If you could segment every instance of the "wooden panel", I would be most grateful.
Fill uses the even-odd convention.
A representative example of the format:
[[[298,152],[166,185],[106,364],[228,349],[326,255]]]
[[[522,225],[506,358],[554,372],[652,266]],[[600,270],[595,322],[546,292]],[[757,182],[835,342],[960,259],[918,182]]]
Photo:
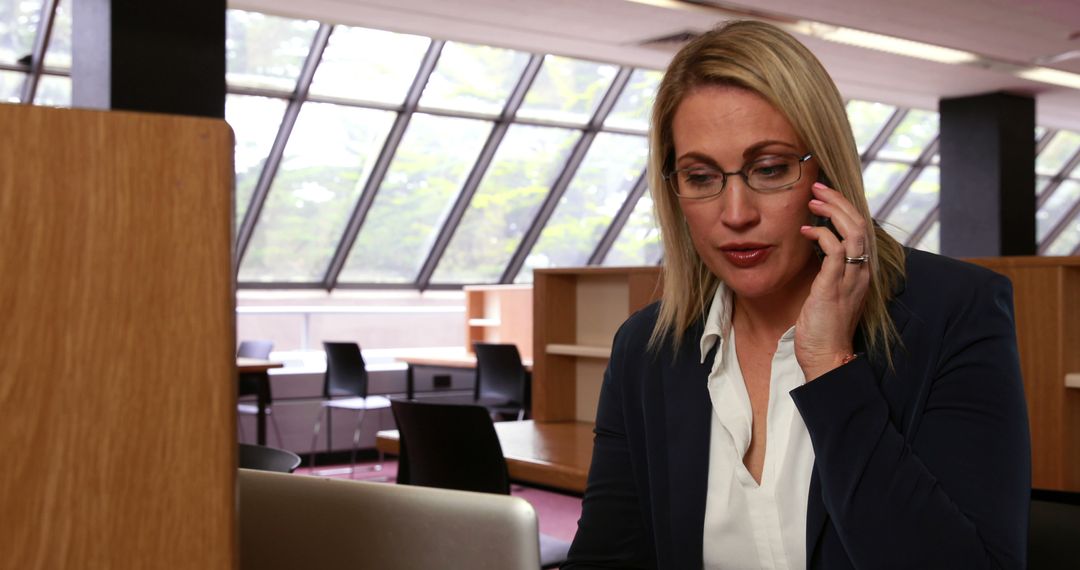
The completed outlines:
[[[626,309],[629,304],[629,290],[626,277],[617,275],[584,275],[577,278],[575,293],[577,297],[576,304],[579,309],[575,316],[576,344],[595,346],[610,346],[615,332],[628,315]]]
[[[0,537],[0,568],[124,568],[219,569],[235,567],[235,418],[234,301],[231,260],[232,186],[232,134],[224,121],[129,113],[64,110],[0,104],[0,295],[0,450],[10,461],[0,484],[0,500],[8,523]]]
[[[1062,332],[1059,342],[1062,352],[1062,374],[1080,374],[1080,264],[1062,269],[1062,289],[1060,297],[1061,306]],[[1065,459],[1063,489],[1080,492],[1080,389],[1065,388],[1063,397],[1064,413],[1064,431],[1062,455]]]
[[[608,359],[599,360],[590,358],[578,358],[575,364],[575,419],[579,421],[595,422],[599,397],[604,375],[608,364]]]
[[[1065,387],[1065,374],[1080,367],[1080,313],[1080,257],[1006,257],[969,259],[973,262],[1008,276],[1013,281],[1018,341],[1032,438],[1032,477],[1034,488],[1080,491],[1080,394]]]
[[[629,296],[628,315],[637,311],[660,299],[663,285],[661,267],[647,267],[628,275]]]
[[[576,308],[575,280],[573,275],[545,274],[541,270],[534,273],[534,360],[532,390],[532,416],[539,421],[568,421],[576,418],[575,405],[574,358],[566,356],[545,355],[545,346],[550,343],[563,344],[576,344],[575,318]]]

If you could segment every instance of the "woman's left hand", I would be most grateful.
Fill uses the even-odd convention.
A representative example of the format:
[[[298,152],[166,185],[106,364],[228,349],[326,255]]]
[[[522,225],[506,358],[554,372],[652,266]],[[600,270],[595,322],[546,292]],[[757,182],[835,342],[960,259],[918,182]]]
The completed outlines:
[[[825,254],[820,270],[813,283],[796,322],[795,335],[795,354],[808,382],[841,365],[845,359],[853,354],[852,341],[870,284],[871,266],[869,262],[849,262],[844,258],[855,259],[869,254],[866,222],[853,205],[839,192],[819,183],[815,183],[812,190],[814,197],[808,204],[812,214],[829,218],[842,237],[842,241],[825,226],[803,226],[800,231],[805,238],[816,241]]]

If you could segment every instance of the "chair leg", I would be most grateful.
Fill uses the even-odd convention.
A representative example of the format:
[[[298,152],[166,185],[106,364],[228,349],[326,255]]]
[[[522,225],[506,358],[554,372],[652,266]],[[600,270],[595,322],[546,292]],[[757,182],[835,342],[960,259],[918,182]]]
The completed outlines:
[[[350,478],[353,478],[356,471],[356,460],[360,441],[361,429],[364,418],[366,414],[366,410],[360,410],[358,419],[353,438],[352,461],[351,465]],[[381,472],[383,467],[384,455],[380,450],[378,453],[378,463],[370,468],[370,471]],[[375,478],[370,480],[385,480],[385,478]]]
[[[315,466],[315,459],[320,428],[323,414],[326,410],[326,408],[321,406],[314,426],[314,431],[310,454],[310,460],[309,467],[313,470]]]
[[[271,415],[271,424],[276,436],[279,449],[285,449],[284,443],[278,423],[275,416]]]
[[[360,437],[362,423],[367,410],[361,409],[359,411],[359,415],[356,427],[354,431],[351,461],[350,478],[353,478],[356,470],[356,460]]]

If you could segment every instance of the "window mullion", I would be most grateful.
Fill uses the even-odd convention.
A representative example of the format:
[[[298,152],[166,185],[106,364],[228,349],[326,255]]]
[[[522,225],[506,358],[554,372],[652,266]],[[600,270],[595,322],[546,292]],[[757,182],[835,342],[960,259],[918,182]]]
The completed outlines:
[[[336,285],[349,253],[370,210],[380,187],[410,121],[429,78],[437,63],[444,41],[433,40],[420,64],[418,71],[406,96],[403,110],[396,118],[351,216],[336,250],[331,260],[324,278],[327,290],[333,289]]]
[[[23,86],[21,96],[21,103],[29,105],[33,103],[37,88],[44,66],[44,60],[54,23],[58,0],[44,0],[42,7],[37,30],[29,62],[29,71]]]
[[[302,105],[307,96],[317,66],[327,45],[332,29],[331,25],[321,23],[314,37],[311,50],[303,65],[296,87],[291,96],[276,137],[252,195],[251,201],[237,234],[236,253],[236,268],[237,272],[250,241],[259,216],[267,198],[272,181],[280,165],[287,142],[297,119]]]
[[[429,287],[431,278],[468,206],[476,192],[497,149],[505,135],[514,116],[520,107],[528,90],[538,74],[543,61],[543,55],[533,55],[523,71],[516,86],[510,95],[471,171],[438,233],[430,251],[419,272],[415,283],[417,289],[423,291]]]

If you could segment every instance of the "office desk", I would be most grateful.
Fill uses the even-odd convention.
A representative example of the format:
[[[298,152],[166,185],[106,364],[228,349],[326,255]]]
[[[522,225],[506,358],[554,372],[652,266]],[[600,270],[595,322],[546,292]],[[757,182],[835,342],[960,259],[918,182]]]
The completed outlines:
[[[537,484],[578,493],[584,492],[593,446],[593,424],[589,422],[537,422],[526,420],[519,421],[495,422],[495,428],[506,460],[510,478],[516,481]],[[399,436],[397,430],[385,430],[377,432],[376,447],[379,451],[394,455],[399,455]]]
[[[414,376],[414,369],[422,367],[471,369],[476,368],[476,358],[474,354],[469,353],[463,349],[435,350],[419,351],[414,354],[395,357],[406,364],[406,398],[413,400],[415,395]],[[526,370],[531,373],[532,369],[532,361],[523,359],[523,364]]]
[[[237,372],[238,380],[241,375],[249,377],[258,383],[256,420],[257,426],[257,445],[266,445],[266,409],[271,399],[268,369],[284,367],[283,363],[266,360],[242,357],[237,357]]]

